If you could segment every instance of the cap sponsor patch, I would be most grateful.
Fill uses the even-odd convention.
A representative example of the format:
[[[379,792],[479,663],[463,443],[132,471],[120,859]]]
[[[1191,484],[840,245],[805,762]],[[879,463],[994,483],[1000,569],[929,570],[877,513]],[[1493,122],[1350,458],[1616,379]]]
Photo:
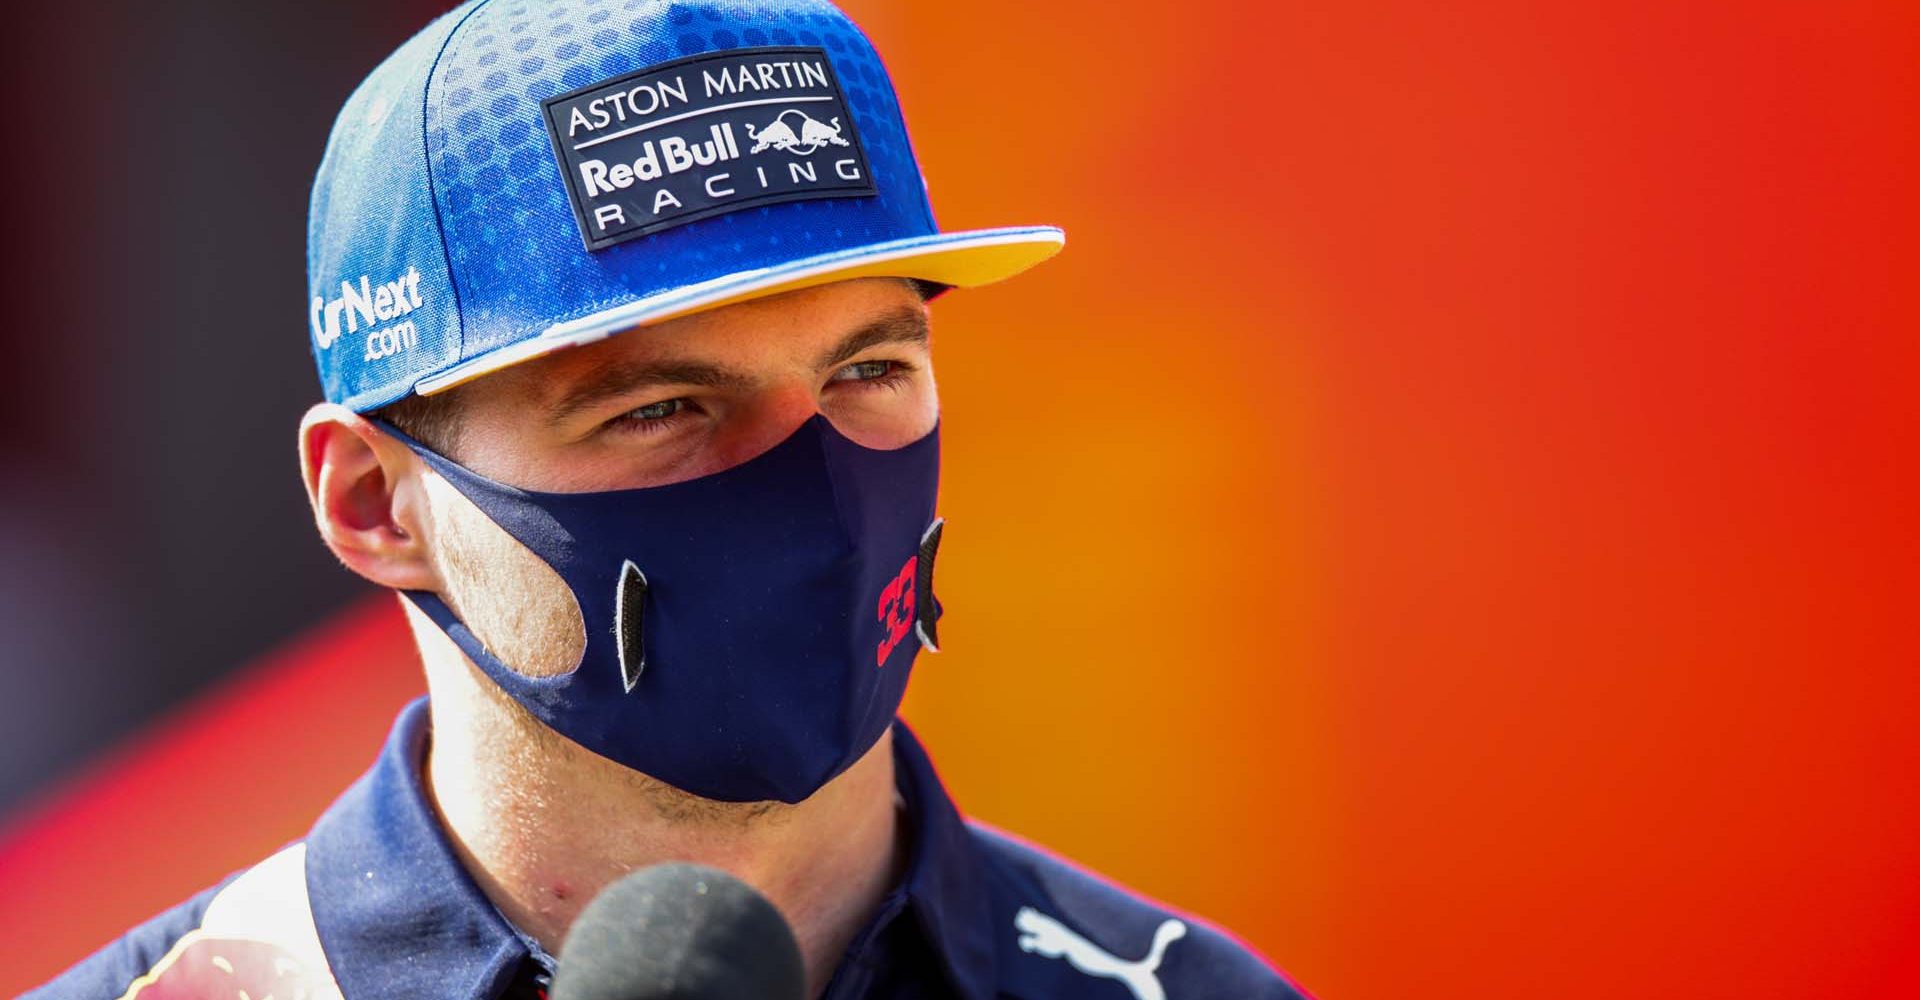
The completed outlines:
[[[817,47],[759,47],[695,56],[657,65],[546,100],[542,106],[577,223],[588,251],[605,249],[628,240],[726,212],[791,200],[876,195],[866,155],[825,50]]]

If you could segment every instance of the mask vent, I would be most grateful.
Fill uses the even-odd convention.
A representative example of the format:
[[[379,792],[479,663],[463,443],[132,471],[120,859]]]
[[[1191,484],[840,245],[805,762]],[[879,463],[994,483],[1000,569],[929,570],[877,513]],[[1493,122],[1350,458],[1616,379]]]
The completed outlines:
[[[624,562],[616,594],[615,631],[624,689],[628,693],[633,692],[645,667],[645,651],[642,628],[645,601],[648,591],[647,578],[631,560]]]
[[[924,648],[931,652],[939,652],[936,623],[943,612],[932,590],[935,558],[943,535],[944,519],[936,519],[923,536],[918,556],[915,585],[916,633]]]

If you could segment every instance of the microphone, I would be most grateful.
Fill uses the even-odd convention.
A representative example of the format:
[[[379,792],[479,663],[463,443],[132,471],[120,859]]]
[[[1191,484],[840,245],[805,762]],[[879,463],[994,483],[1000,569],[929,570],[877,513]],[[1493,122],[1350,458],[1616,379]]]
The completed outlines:
[[[683,863],[653,865],[615,881],[586,906],[567,934],[551,985],[550,1000],[805,1000],[804,967],[794,935],[774,906],[746,883],[716,868]]]

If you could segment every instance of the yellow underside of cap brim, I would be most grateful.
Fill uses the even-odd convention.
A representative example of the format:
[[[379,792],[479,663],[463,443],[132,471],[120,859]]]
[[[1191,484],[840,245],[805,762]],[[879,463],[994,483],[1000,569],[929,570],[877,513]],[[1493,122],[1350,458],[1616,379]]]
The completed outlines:
[[[482,376],[569,347],[589,343],[623,331],[752,300],[842,281],[875,277],[913,278],[966,289],[989,284],[1017,275],[1057,254],[1064,246],[1064,234],[1058,229],[1038,227],[956,234],[875,246],[865,251],[836,254],[759,271],[736,274],[646,298],[554,326],[535,337],[504,346],[420,380],[414,390],[423,396],[442,392]]]

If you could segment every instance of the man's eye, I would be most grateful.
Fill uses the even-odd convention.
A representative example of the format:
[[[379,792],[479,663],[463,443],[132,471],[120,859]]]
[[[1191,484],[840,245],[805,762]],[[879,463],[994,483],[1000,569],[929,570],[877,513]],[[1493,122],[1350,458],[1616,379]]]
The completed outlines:
[[[631,433],[666,433],[677,425],[682,414],[693,410],[692,404],[685,398],[672,398],[632,409],[609,421],[605,428],[612,431]]]
[[[884,379],[895,372],[897,366],[896,362],[882,360],[861,362],[848,365],[836,372],[833,381],[872,381]]]
[[[656,421],[666,419],[680,412],[684,407],[686,401],[681,398],[673,398],[637,408],[624,415],[625,419],[636,421]]]

